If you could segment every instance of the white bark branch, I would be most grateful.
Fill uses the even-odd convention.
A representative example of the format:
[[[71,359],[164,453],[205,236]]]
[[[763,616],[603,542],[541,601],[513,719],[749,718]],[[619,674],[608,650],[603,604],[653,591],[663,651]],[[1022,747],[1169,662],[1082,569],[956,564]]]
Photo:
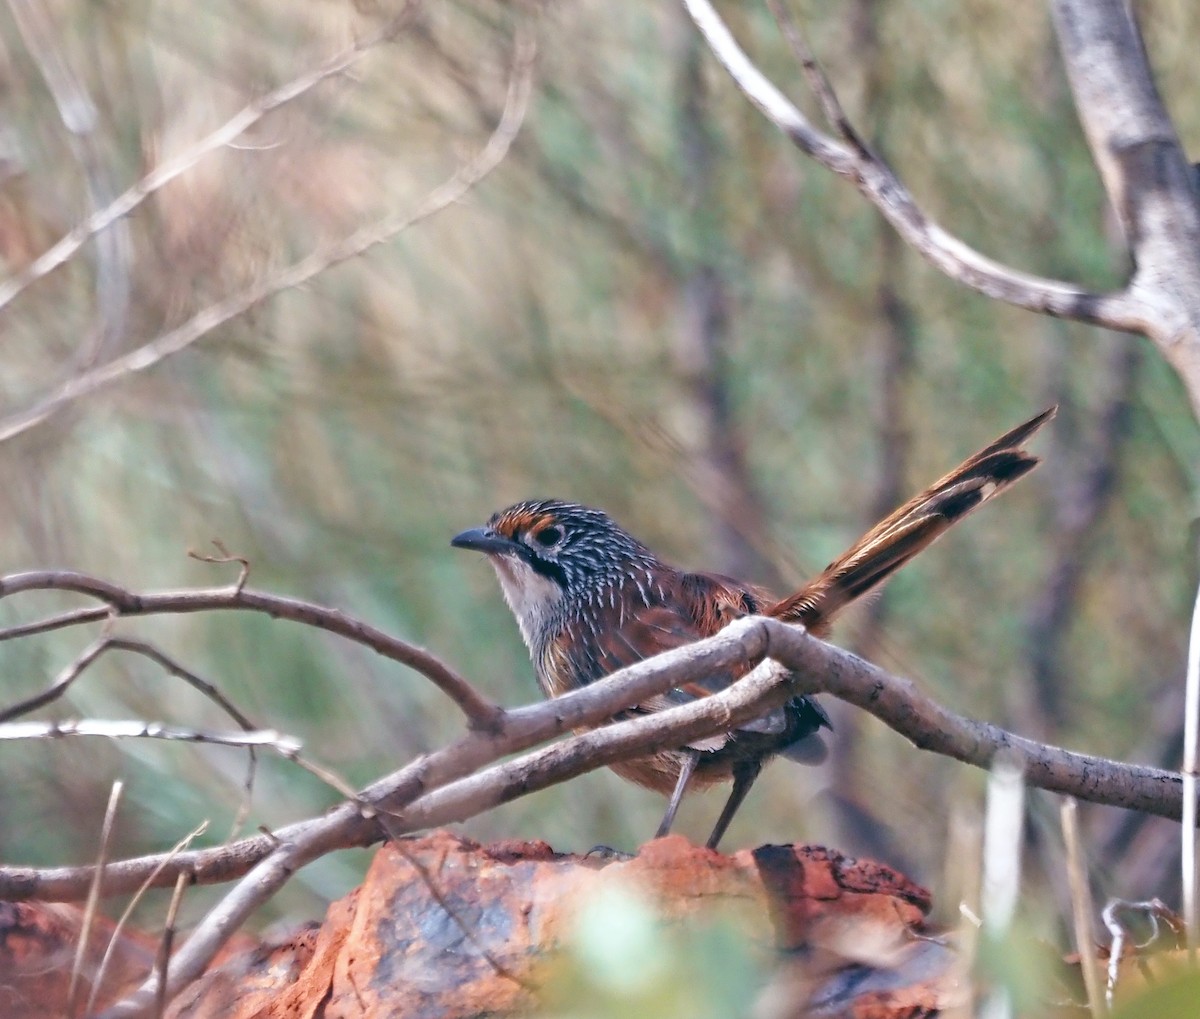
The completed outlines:
[[[928,217],[893,171],[864,147],[851,146],[822,132],[759,70],[742,49],[709,0],[683,0],[686,7],[713,52],[748,99],[799,148],[823,166],[853,183],[889,222],[909,246],[947,276],[989,297],[1033,311],[1132,332],[1146,331],[1149,311],[1132,291],[1099,295],[1068,283],[1029,274],[997,262],[958,239]],[[831,90],[825,100],[836,99]]]
[[[1192,169],[1154,82],[1141,35],[1128,0],[1050,0],[1055,28],[1082,126],[1107,194],[1125,229],[1137,269],[1128,291],[1146,308],[1144,329],[1183,378],[1195,411],[1200,415],[1200,207]]]

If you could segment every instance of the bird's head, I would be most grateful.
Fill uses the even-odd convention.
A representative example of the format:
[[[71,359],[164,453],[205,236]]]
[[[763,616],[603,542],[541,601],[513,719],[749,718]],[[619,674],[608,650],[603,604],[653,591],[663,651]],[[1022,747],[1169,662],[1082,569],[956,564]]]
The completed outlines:
[[[604,511],[560,500],[547,499],[521,502],[493,514],[485,526],[461,532],[451,540],[452,546],[484,552],[495,569],[507,601],[517,620],[526,643],[533,650],[539,645],[546,626],[560,617],[564,599],[584,600],[602,588],[635,571],[644,571],[655,563],[648,549],[616,524]]]

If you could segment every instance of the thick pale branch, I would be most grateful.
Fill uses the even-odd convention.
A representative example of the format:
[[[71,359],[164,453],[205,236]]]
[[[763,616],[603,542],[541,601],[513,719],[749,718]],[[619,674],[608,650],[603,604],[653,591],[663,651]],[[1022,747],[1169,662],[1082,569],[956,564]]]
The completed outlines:
[[[997,726],[956,715],[927,696],[908,680],[896,677],[846,651],[815,640],[799,631],[773,620],[763,620],[769,634],[768,655],[804,676],[803,692],[827,692],[868,711],[918,747],[983,768],[989,768],[997,754],[1018,754],[1024,762],[1027,784],[1100,804],[1137,810],[1178,820],[1181,814],[1181,778],[1179,773],[1072,752],[1012,734]]]
[[[851,181],[916,252],[950,278],[988,296],[1029,310],[1127,331],[1144,332],[1148,327],[1150,311],[1133,292],[1095,294],[1066,283],[1025,273],[993,260],[950,234],[928,217],[893,171],[864,147],[849,146],[816,129],[802,112],[757,68],[741,48],[709,0],[684,0],[685,6],[713,52],[749,100],[798,147],[827,169]],[[824,97],[826,107],[837,100],[831,88]],[[852,131],[845,119],[843,131]]]
[[[1137,268],[1130,289],[1147,310],[1146,331],[1184,379],[1194,408],[1200,414],[1200,203],[1191,166],[1157,88],[1132,6],[1125,0],[1052,0],[1051,5],[1057,36],[1081,124],[1108,195],[1123,224]]]
[[[1177,818],[1181,809],[1181,777],[1176,773],[1068,751],[1017,736],[998,727],[954,714],[924,695],[910,681],[895,677],[846,651],[810,637],[804,631],[772,619],[759,619],[770,660],[789,671],[763,666],[721,694],[659,715],[616,723],[465,778],[424,795],[398,817],[398,831],[408,831],[464,819],[516,797],[617,760],[627,759],[643,749],[677,745],[712,731],[728,728],[759,714],[796,692],[833,694],[870,712],[917,746],[986,769],[999,754],[1018,755],[1024,760],[1028,784],[1097,802]],[[788,671],[805,679],[788,680]]]
[[[791,694],[787,672],[774,662],[766,661],[722,693],[664,712],[613,723],[589,732],[582,733],[506,763],[473,774],[428,793],[390,820],[388,828],[400,834],[469,818],[508,801],[617,761],[665,746],[677,746],[709,734],[733,728],[784,702]],[[746,633],[744,640],[765,643],[766,633]]]

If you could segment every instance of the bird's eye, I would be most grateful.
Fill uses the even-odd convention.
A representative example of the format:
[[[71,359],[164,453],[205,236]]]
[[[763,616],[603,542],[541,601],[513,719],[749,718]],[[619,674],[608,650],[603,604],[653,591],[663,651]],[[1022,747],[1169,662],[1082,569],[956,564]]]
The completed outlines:
[[[563,532],[560,527],[551,525],[538,530],[533,536],[534,540],[542,546],[548,548],[557,544],[562,540]]]

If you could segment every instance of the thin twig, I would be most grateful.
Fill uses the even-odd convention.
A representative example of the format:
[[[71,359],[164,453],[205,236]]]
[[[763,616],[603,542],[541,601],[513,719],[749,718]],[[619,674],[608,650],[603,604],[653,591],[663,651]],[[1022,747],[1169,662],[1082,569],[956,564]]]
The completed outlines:
[[[1068,882],[1071,894],[1074,935],[1090,1011],[1093,1019],[1104,1019],[1108,1012],[1099,971],[1092,928],[1094,909],[1090,886],[1079,831],[1077,801],[1070,796],[1062,801],[1060,815],[1065,847]]]
[[[250,568],[250,561],[247,557],[231,554],[220,540],[213,538],[212,543],[220,555],[215,556],[200,553],[194,550],[189,550],[187,554],[191,558],[201,562],[212,564],[225,564],[233,562],[239,563],[241,567],[238,577],[234,585],[235,590],[239,592],[244,588],[249,576]]]
[[[766,0],[767,5],[806,77],[810,88],[818,100],[827,123],[864,158],[873,160],[877,159],[848,119],[829,79],[817,60],[795,21],[781,0]]]
[[[112,609],[106,606],[79,608],[36,621],[0,629],[0,642],[24,638],[73,626],[102,621],[112,616]]]
[[[187,885],[186,875],[180,874],[177,879],[168,908],[155,967],[156,989],[154,1019],[159,1019],[163,1016],[168,998],[168,970],[175,935],[178,913],[184,891]]]
[[[61,697],[80,676],[108,649],[110,638],[105,637],[95,641],[86,648],[67,666],[63,669],[49,686],[39,693],[0,710],[0,725],[37,709]]]
[[[247,731],[260,727],[231,702],[216,685],[193,672],[155,646],[147,642],[128,638],[111,637],[106,639],[107,646],[115,650],[121,650],[142,656],[159,665],[164,671],[191,686],[217,705],[240,726]]]
[[[88,1014],[93,1012],[110,962],[126,925],[137,907],[152,886],[154,880],[165,866],[196,839],[205,833],[209,826],[209,821],[205,820],[185,836],[164,856],[162,864],[152,872],[131,897],[114,926],[104,953],[93,981],[92,990],[85,1009]],[[177,876],[176,885],[187,880],[187,874],[182,872]]]
[[[102,825],[94,869],[95,873],[89,888],[71,971],[67,997],[67,1015],[73,1018],[77,1014],[79,982],[86,959],[91,929],[96,916],[118,805],[123,789],[123,783],[118,780],[113,783]]]

